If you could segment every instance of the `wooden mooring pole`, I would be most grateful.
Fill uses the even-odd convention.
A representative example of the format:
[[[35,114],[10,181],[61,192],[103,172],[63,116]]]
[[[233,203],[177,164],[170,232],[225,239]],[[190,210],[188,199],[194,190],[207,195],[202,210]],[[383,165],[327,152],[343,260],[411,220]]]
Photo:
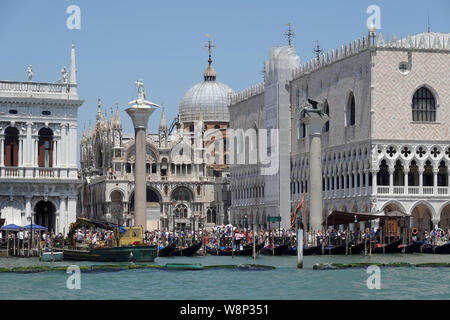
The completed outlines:
[[[253,246],[253,259],[256,260],[256,234],[254,229],[252,234]]]

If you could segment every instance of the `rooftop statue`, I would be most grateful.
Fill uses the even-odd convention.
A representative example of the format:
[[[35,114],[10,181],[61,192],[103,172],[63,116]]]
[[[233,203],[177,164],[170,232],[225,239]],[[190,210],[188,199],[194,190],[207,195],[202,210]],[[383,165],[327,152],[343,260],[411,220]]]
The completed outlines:
[[[61,71],[62,75],[62,82],[63,84],[67,84],[68,80],[68,73],[66,67],[65,65]]]
[[[327,115],[323,112],[323,108],[324,102],[319,102],[309,99],[305,100],[304,105],[302,109],[301,110],[301,118],[303,118],[311,113],[315,113],[322,117]]]
[[[33,74],[32,70],[32,66],[30,64],[27,69],[28,75],[28,81],[30,81],[31,83]]]

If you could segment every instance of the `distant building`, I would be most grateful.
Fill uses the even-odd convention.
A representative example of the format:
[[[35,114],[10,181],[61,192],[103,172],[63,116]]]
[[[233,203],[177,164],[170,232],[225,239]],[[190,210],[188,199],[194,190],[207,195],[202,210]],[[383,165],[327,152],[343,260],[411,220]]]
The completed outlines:
[[[450,141],[450,75],[450,33],[427,32],[400,39],[393,35],[391,39],[371,31],[369,35],[295,67],[288,60],[294,48],[289,46],[273,49],[286,52],[284,59],[270,59],[266,67],[266,82],[237,94],[230,99],[230,123],[232,128],[269,128],[267,111],[279,115],[274,128],[290,128],[290,138],[279,142],[289,144],[290,162],[287,166],[280,162],[280,174],[272,176],[258,176],[256,165],[231,165],[231,186],[232,194],[231,221],[242,225],[246,215],[250,225],[262,228],[267,227],[266,217],[273,214],[267,199],[269,183],[273,186],[274,177],[282,177],[288,172],[290,176],[289,181],[277,178],[280,184],[270,193],[279,194],[280,208],[275,214],[287,218],[281,208],[282,193],[290,193],[290,204],[289,213],[293,212],[304,192],[308,195],[308,168],[309,136],[300,120],[300,110],[306,98],[324,102],[324,111],[330,119],[323,129],[322,148],[324,217],[334,210],[350,212],[401,211],[413,217],[413,226],[423,231],[438,225],[445,229],[450,227],[450,193],[449,189]],[[279,87],[278,97],[289,90],[289,102],[278,101],[274,110],[268,110],[268,96],[270,72],[277,74],[288,66],[291,72],[285,79],[284,85]],[[289,121],[282,120],[281,115],[289,111]]]
[[[204,81],[190,88],[180,102],[179,115],[169,128],[163,108],[158,133],[147,135],[147,230],[158,229],[173,230],[174,226],[178,229],[210,228],[227,220],[226,214],[230,203],[229,196],[222,196],[222,192],[227,192],[227,188],[223,184],[223,180],[229,175],[228,166],[224,164],[222,151],[217,153],[223,160],[219,164],[209,164],[203,156],[207,148],[216,148],[212,139],[207,136],[203,139],[203,133],[207,130],[224,132],[229,126],[228,97],[233,91],[226,85],[216,81],[216,74],[210,57],[208,67],[204,73]],[[118,111],[109,117],[102,114],[101,104],[99,100],[95,128],[83,133],[80,156],[82,177],[84,184],[79,196],[80,206],[80,215],[95,219],[106,220],[126,225],[132,225],[134,220],[134,173],[135,151],[134,134],[123,133]],[[222,201],[214,198],[215,190],[221,194]],[[217,148],[225,149],[225,145],[218,145]],[[174,127],[176,132],[171,133]]]
[[[71,222],[75,222],[77,209],[77,188],[80,182],[78,178],[77,153],[77,119],[78,109],[84,102],[78,98],[76,76],[75,49],[72,45],[69,75],[64,66],[62,77],[57,83],[32,82],[32,67],[28,69],[28,82],[0,81],[0,217],[6,219],[6,224],[16,224],[22,227],[32,222],[59,233],[67,232]]]

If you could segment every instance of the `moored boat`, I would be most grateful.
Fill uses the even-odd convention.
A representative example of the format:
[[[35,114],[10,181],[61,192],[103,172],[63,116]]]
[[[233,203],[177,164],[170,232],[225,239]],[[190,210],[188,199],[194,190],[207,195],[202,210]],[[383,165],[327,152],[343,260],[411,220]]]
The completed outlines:
[[[170,256],[171,253],[176,250],[176,247],[174,242],[172,242],[172,243],[166,246],[159,249],[158,257],[166,257]]]
[[[450,254],[450,243],[447,243],[440,246],[435,247],[434,252],[437,254]]]
[[[261,249],[261,253],[265,255],[276,256],[284,255],[288,248],[288,244],[283,244],[281,245],[273,247],[275,248],[268,247],[264,247]]]
[[[126,262],[130,261],[141,262],[153,262],[156,257],[156,246],[138,246],[127,246],[107,248],[70,249],[68,248],[63,248],[64,260],[87,261],[99,261],[104,262],[108,261],[115,262]]]
[[[401,245],[402,241],[401,239],[398,240],[393,242],[389,244],[379,245],[372,248],[372,252],[373,254],[386,253],[395,253],[399,245]]]
[[[191,246],[184,248],[176,249],[169,254],[169,256],[192,256],[200,249],[202,245],[202,241],[200,241]]]
[[[307,256],[315,254],[318,254],[321,247],[322,246],[314,246],[312,247],[304,247],[303,252],[303,256]],[[286,252],[287,255],[297,255],[297,252],[296,247],[290,247],[292,248],[288,248]]]

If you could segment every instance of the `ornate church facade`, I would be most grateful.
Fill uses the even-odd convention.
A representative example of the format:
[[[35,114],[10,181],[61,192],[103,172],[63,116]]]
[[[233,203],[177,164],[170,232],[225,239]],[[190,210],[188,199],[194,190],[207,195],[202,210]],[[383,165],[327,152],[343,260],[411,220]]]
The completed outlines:
[[[49,231],[66,233],[71,222],[75,221],[77,210],[77,190],[79,185],[77,159],[77,113],[83,102],[79,99],[77,91],[75,56],[75,48],[72,44],[70,64],[70,74],[63,68],[62,77],[57,83],[37,82],[32,80],[33,74],[31,65],[28,69],[28,81],[0,81],[0,218],[5,219],[5,224],[14,224],[22,226],[34,223],[47,227]]]
[[[450,72],[450,33],[427,32],[404,38],[388,37],[371,29],[368,35],[305,63],[293,67],[285,82],[289,95],[289,103],[279,103],[275,111],[288,108],[291,120],[276,125],[289,127],[290,162],[288,166],[280,166],[280,171],[290,172],[289,183],[280,184],[277,193],[290,192],[290,213],[294,211],[303,194],[308,198],[309,167],[308,162],[310,137],[300,119],[300,111],[306,99],[324,102],[324,111],[329,118],[322,131],[322,152],[324,217],[334,210],[349,212],[401,211],[413,217],[412,224],[420,230],[429,230],[437,225],[443,228],[450,228],[450,128]],[[231,221],[243,225],[245,216],[256,227],[266,227],[268,211],[265,204],[264,190],[270,177],[256,177],[253,165],[237,165],[231,167],[231,184],[232,196]],[[248,124],[239,111],[245,108],[249,114],[265,113],[273,111],[267,108],[268,72],[276,72],[277,66],[266,70],[266,81],[258,86],[259,90],[249,89],[232,97],[230,104],[231,128],[236,123],[247,127],[256,125],[261,128],[268,124],[251,118]]]
[[[229,171],[225,164],[215,164],[205,158],[205,150],[216,147],[214,140],[208,138],[207,132],[224,132],[229,126],[228,97],[233,91],[227,86],[217,81],[211,58],[211,42],[209,43],[210,54],[208,67],[204,73],[204,81],[197,84],[187,91],[180,103],[178,116],[169,128],[167,124],[164,109],[162,109],[158,133],[148,133],[146,141],[147,211],[147,230],[163,230],[208,228],[228,221],[228,208],[231,203],[228,188]],[[128,134],[123,132],[118,110],[110,118],[102,113],[101,101],[99,99],[95,128],[83,133],[80,150],[81,173],[84,185],[79,194],[80,211],[79,215],[94,219],[104,220],[131,226],[134,222],[134,179],[135,145],[134,134]],[[220,144],[217,147],[222,149],[226,147]],[[223,158],[223,152],[216,153]],[[175,126],[175,133],[171,132]]]

